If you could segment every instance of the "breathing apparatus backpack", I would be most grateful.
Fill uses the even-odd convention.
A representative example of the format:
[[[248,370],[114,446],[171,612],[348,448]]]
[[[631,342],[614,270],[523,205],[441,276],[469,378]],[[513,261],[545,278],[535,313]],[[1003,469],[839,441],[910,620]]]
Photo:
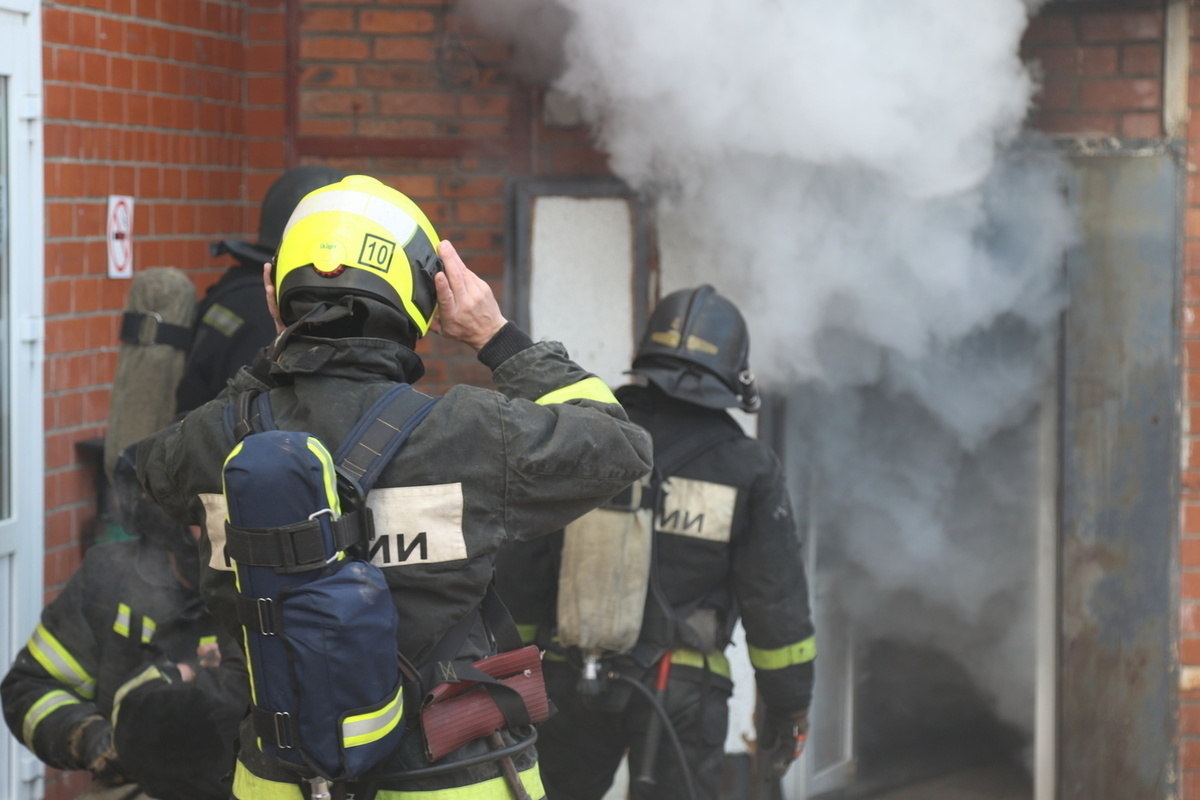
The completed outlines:
[[[238,617],[243,629],[251,683],[253,725],[264,754],[311,781],[343,781],[363,775],[394,749],[405,729],[404,688],[397,647],[398,616],[382,571],[362,557],[374,531],[365,498],[382,471],[437,400],[398,383],[367,410],[332,457],[320,439],[304,432],[276,430],[267,395],[247,392],[226,408],[226,432],[235,444],[224,465],[223,488],[228,510],[226,553],[235,561]]]

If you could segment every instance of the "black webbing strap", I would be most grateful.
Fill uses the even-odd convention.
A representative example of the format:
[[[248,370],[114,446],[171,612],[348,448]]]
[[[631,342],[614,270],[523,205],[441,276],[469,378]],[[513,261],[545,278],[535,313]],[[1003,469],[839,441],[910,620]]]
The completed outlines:
[[[255,732],[260,739],[283,749],[294,749],[297,738],[290,715],[285,712],[273,712],[252,704],[251,713]]]
[[[363,416],[349,433],[333,457],[340,476],[349,480],[362,497],[372,488],[382,471],[405,442],[412,431],[424,418],[438,399],[424,394],[403,383],[394,386],[382,395]]]
[[[122,318],[119,337],[123,343],[147,346],[157,344],[165,344],[184,351],[189,349],[191,341],[191,327],[164,322],[161,316],[155,312],[139,311],[124,311]]]
[[[282,617],[277,605],[272,598],[253,598],[237,593],[236,598],[236,608],[238,621],[244,627],[264,635],[277,635],[283,630]]]
[[[325,562],[325,547],[319,518],[289,525],[260,528],[238,527],[226,522],[226,553],[241,564],[289,569],[311,569]],[[363,540],[362,536],[370,534],[370,515],[359,511],[350,512],[331,522],[335,549],[340,551]]]

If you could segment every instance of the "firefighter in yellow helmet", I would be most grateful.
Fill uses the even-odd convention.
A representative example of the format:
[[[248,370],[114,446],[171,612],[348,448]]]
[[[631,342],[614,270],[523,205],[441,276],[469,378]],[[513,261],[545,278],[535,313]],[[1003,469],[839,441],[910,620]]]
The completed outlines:
[[[399,619],[398,654],[423,674],[421,692],[429,693],[512,643],[489,593],[495,554],[507,542],[550,534],[648,473],[651,457],[648,436],[631,422],[603,382],[570,359],[559,342],[535,342],[504,317],[488,284],[469,270],[450,243],[440,242],[429,220],[409,198],[369,176],[354,175],[306,195],[289,218],[273,268],[268,267],[268,293],[281,335],[222,395],[139,447],[139,475],[150,494],[181,522],[203,525],[201,590],[213,613],[233,631],[240,625],[234,573],[226,556],[222,465],[230,449],[229,427],[251,422],[233,401],[247,391],[262,391],[278,429],[310,432],[334,451],[373,403],[398,383],[418,381],[424,369],[412,347],[429,331],[470,346],[491,372],[497,390],[458,385],[438,399],[368,494],[375,532],[361,555],[383,570]],[[411,734],[364,777],[331,787],[333,794],[383,800],[544,798],[531,728],[510,708],[496,731],[484,731],[432,761],[433,739],[457,741],[457,723],[430,730],[418,716],[421,696],[410,693],[403,715]],[[257,709],[243,723],[233,790],[237,799],[299,800],[317,787],[265,755],[263,741],[277,742],[276,732],[254,722],[263,716]]]

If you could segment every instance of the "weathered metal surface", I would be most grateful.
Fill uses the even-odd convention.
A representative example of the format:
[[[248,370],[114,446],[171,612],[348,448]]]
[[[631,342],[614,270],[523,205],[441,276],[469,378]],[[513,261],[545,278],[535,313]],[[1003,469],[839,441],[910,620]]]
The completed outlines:
[[[1151,800],[1177,797],[1178,667],[1176,663],[1178,584],[1179,339],[1177,290],[1180,284],[1181,163],[1174,151],[1075,155],[1072,194],[1080,213],[1083,241],[1068,257],[1069,306],[1064,319],[1062,409],[1062,504],[1059,798],[1063,800]]]

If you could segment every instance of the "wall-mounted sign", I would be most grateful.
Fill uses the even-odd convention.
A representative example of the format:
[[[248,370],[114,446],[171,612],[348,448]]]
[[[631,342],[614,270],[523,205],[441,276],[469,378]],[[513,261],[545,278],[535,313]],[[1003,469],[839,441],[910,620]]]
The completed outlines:
[[[107,229],[108,259],[108,277],[113,278],[132,278],[133,271],[132,236],[134,199],[129,196],[110,196],[108,200]]]

